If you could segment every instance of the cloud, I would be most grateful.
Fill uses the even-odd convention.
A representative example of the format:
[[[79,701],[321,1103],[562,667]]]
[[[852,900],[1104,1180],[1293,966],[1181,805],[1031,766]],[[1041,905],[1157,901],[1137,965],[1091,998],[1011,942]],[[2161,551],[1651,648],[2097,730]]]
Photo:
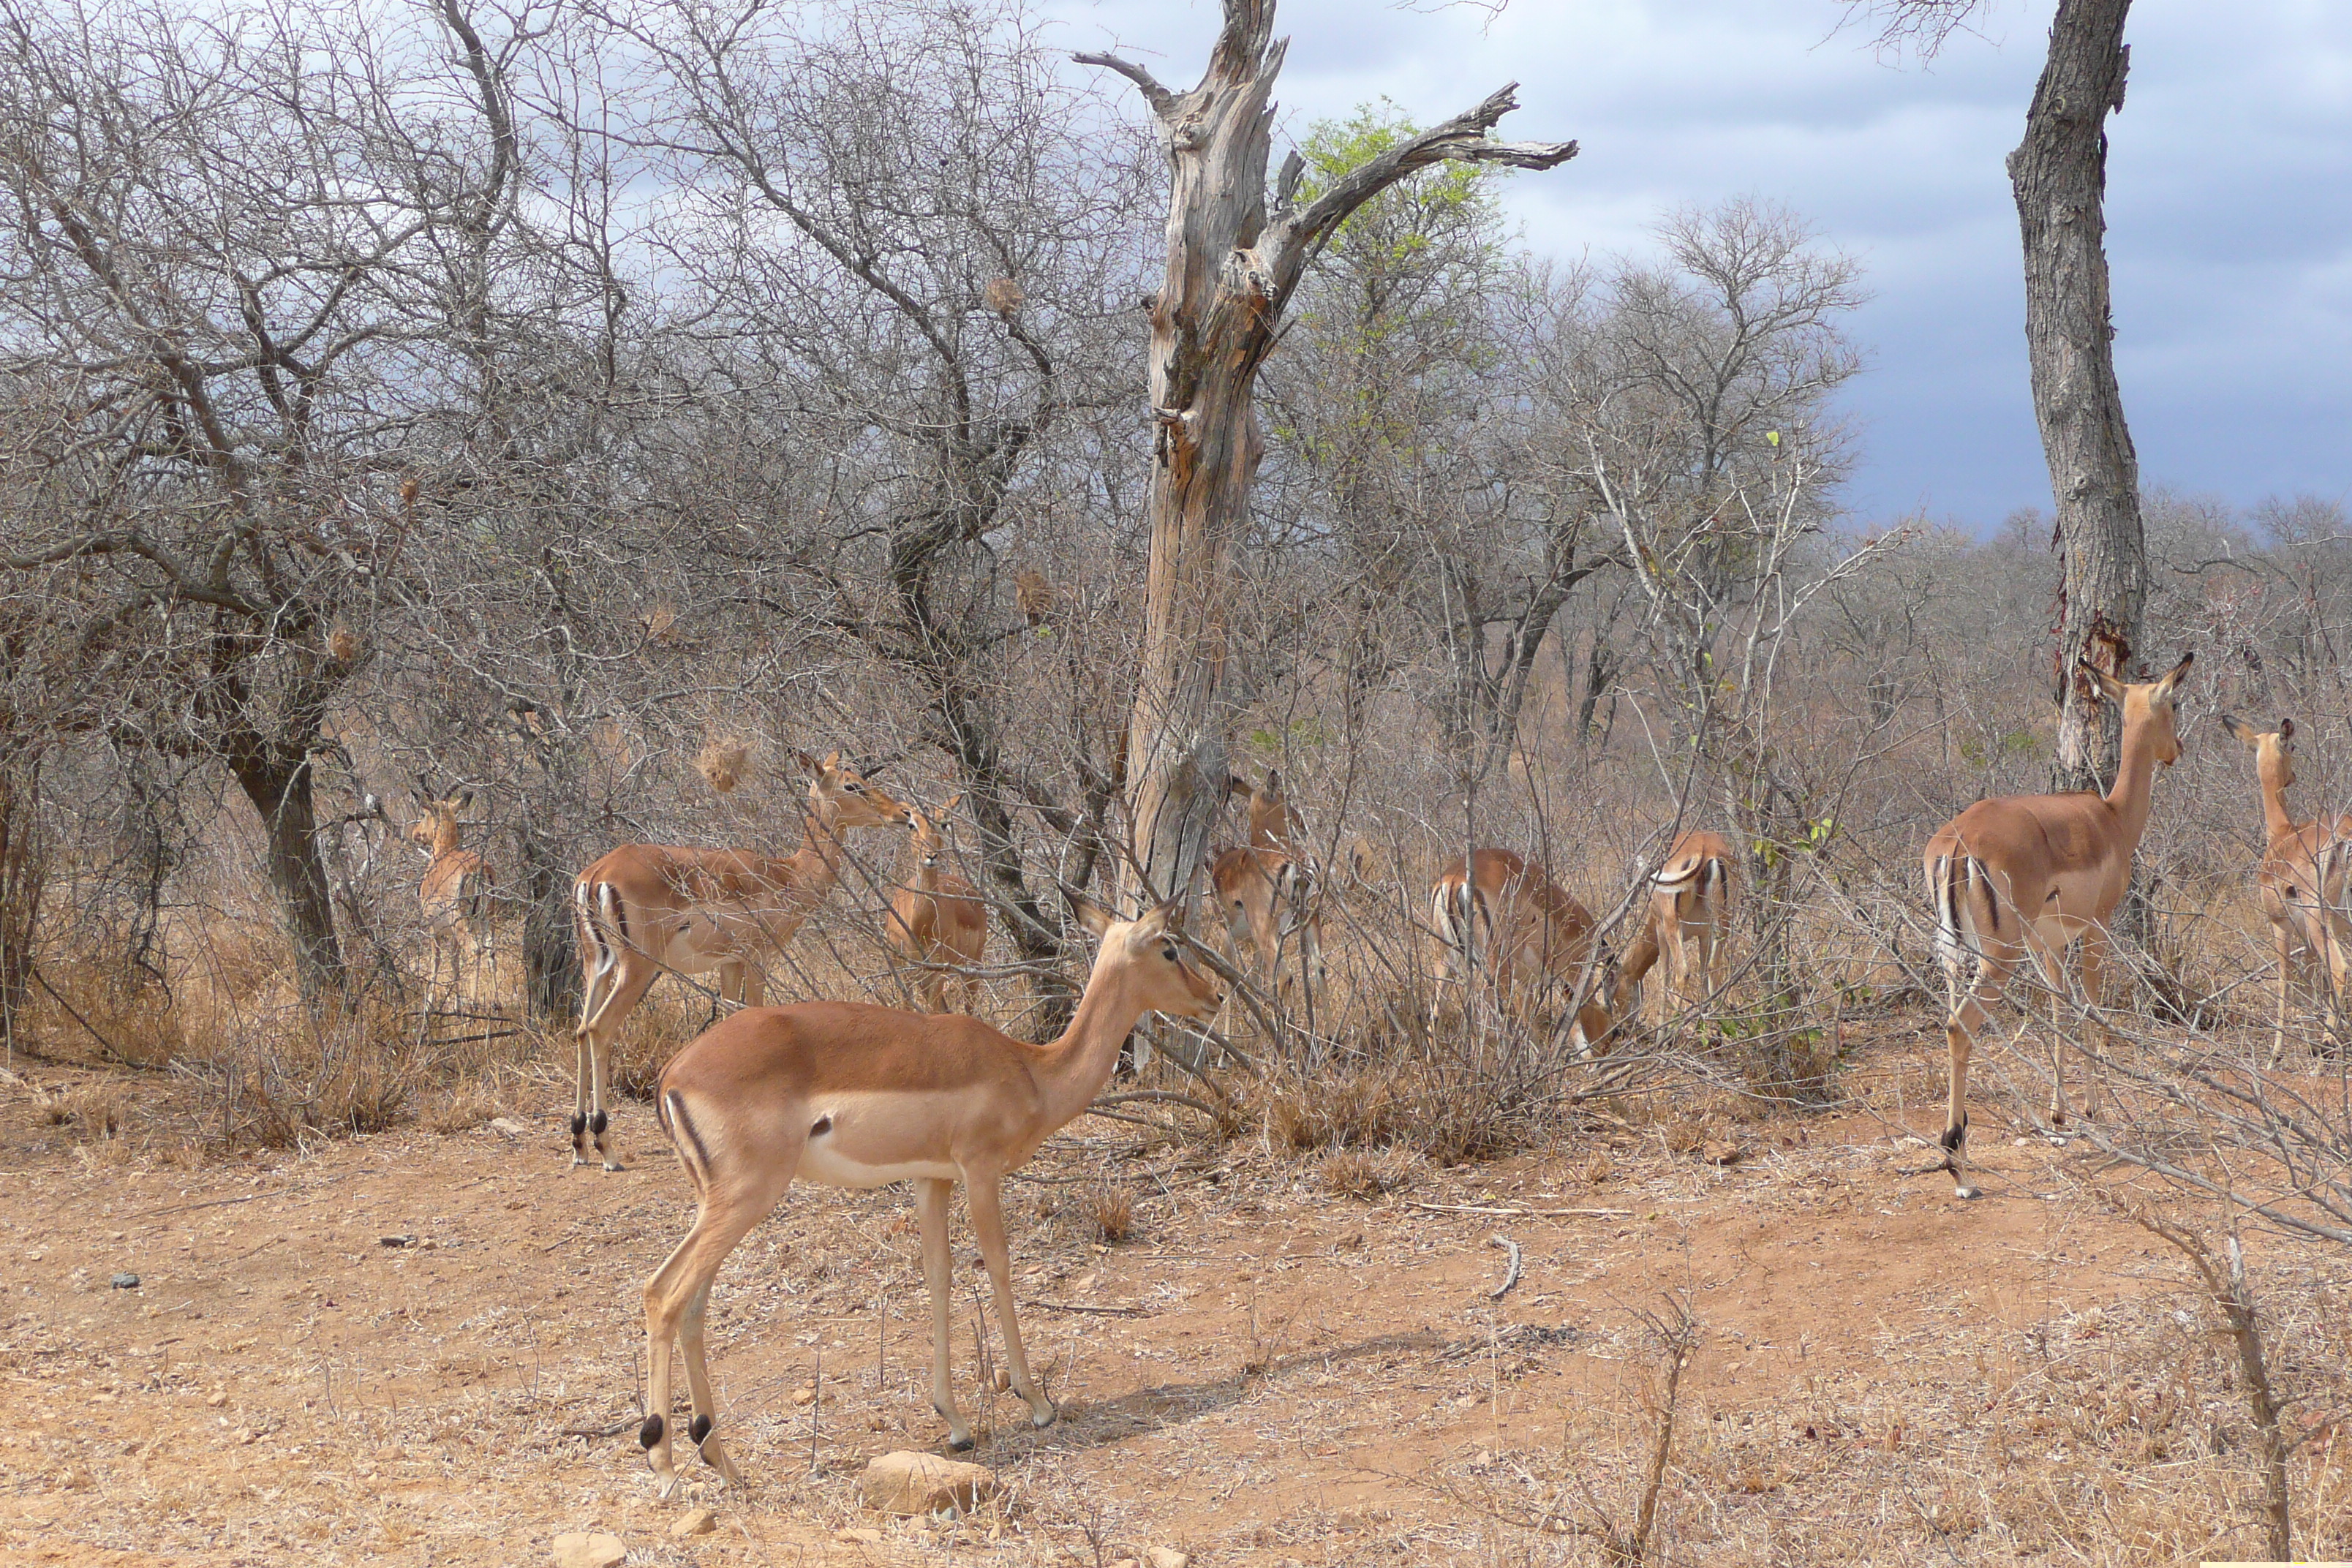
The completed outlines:
[[[2041,67],[2050,4],[2002,4],[1928,66],[1883,64],[1859,32],[1836,32],[1836,0],[1516,0],[1496,18],[1471,6],[1414,11],[1348,0],[1285,0],[1279,27],[1294,40],[1277,94],[1288,130],[1384,96],[1425,123],[1462,110],[1507,79],[1523,84],[1508,135],[1580,140],[1580,157],[1559,171],[1512,179],[1506,199],[1534,248],[1560,258],[1646,247],[1649,225],[1661,211],[1748,193],[1786,202],[1864,261],[1874,297],[1853,323],[1874,366],[1849,396],[1866,455],[1851,500],[1865,517],[1918,509],[1985,530],[2015,506],[2050,504],[2028,394],[2016,220],[2004,168]],[[2352,489],[2352,7],[2314,0],[2138,0],[2126,35],[2134,48],[2126,110],[2111,121],[2109,247],[2124,394],[2146,478],[2246,504],[2273,492]],[[1219,22],[1215,0],[1050,0],[1071,48],[1127,47],[1172,86],[1196,80]]]

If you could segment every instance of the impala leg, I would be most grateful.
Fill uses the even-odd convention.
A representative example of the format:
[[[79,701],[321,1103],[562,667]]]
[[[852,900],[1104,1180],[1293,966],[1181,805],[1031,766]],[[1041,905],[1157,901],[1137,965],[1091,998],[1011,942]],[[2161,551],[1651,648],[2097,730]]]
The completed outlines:
[[[718,1470],[728,1484],[740,1489],[743,1480],[713,1428],[716,1417],[715,1398],[708,1368],[705,1340],[705,1318],[711,1288],[708,1280],[687,1304],[678,1320],[678,1334],[684,1355],[694,1416],[688,1436],[696,1437],[699,1453],[706,1464]]]
[[[2067,1118],[2067,1104],[2063,1088],[2063,1056],[2066,1036],[2064,1011],[2068,997],[2062,955],[2063,944],[2053,946],[2036,928],[2030,925],[2025,928],[2025,941],[2052,994],[2053,1029],[2051,1047],[2053,1094],[2050,1114],[2053,1126],[2063,1126]]]
[[[624,1023],[649,988],[656,973],[652,964],[630,955],[622,960],[602,1003],[585,1016],[578,1032],[583,1058],[572,1126],[575,1165],[586,1163],[583,1135],[591,1139],[604,1170],[616,1173],[624,1168],[611,1153],[607,1136],[609,1121],[606,1101],[606,1082],[611,1048]]]
[[[2324,907],[2316,912],[2322,938],[2319,957],[2325,968],[2327,989],[2326,1024],[2328,1041],[2337,1050],[2343,1047],[2345,1023],[2344,1006],[2347,980],[2347,957],[2344,921],[2333,909]]]
[[[2084,1028],[2085,1046],[2102,1056],[2112,1047],[2112,1037],[2104,1017],[2107,965],[2111,956],[2109,933],[2105,927],[2096,924],[2084,928],[2080,940],[2080,974],[2088,1010]],[[2086,1119],[2096,1117],[2100,1079],[2096,1062],[2084,1088],[2084,1115]]]
[[[748,1183],[716,1184],[698,1205],[693,1227],[643,1288],[647,1326],[647,1415],[638,1435],[666,1500],[675,1495],[677,1487],[669,1420],[673,1342],[683,1345],[694,1412],[688,1436],[730,1484],[740,1484],[737,1472],[714,1436],[715,1405],[708,1373],[703,1333],[703,1316],[712,1280],[730,1250],[772,1208],[791,1181],[800,1152],[795,1146],[779,1162]]]
[[[1941,1140],[1945,1156],[1944,1169],[1954,1176],[1956,1195],[1965,1199],[1979,1196],[1981,1190],[1968,1180],[1965,1153],[1968,1127],[1967,1086],[1974,1037],[1989,1021],[1983,1004],[1997,997],[2015,965],[2015,953],[1983,957],[1975,984],[1962,991],[1957,964],[1948,968],[1948,983],[1956,999],[1945,1026],[1950,1060],[1947,1127]]]
[[[950,1258],[948,1229],[950,1181],[924,1177],[917,1181],[917,1200],[925,1276],[931,1308],[933,1345],[931,1397],[935,1409],[949,1423],[949,1446],[952,1451],[967,1451],[974,1446],[970,1427],[956,1406],[951,1387],[950,1352]]]
[[[989,1273],[1005,1347],[1012,1387],[1031,1407],[1033,1426],[1043,1428],[1055,1423],[1056,1408],[1033,1381],[1019,1329],[1010,1278],[1008,1247],[1001,1209],[1000,1178],[994,1175],[976,1176],[967,1173],[966,1190],[975,1236]]]
[[[2278,965],[2273,1063],[2284,1056],[2285,1043],[2284,1038],[2290,1002],[2291,977],[2295,967],[2295,944],[2287,925],[2283,921],[2273,923],[2274,944]]]

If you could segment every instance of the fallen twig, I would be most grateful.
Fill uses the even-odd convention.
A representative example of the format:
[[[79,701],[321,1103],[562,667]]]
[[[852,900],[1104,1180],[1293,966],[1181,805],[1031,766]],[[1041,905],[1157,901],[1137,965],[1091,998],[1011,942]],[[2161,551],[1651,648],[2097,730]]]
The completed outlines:
[[[1508,1265],[1506,1278],[1498,1288],[1489,1293],[1490,1300],[1499,1301],[1518,1284],[1522,1277],[1522,1253],[1519,1245],[1498,1234],[1489,1237],[1490,1245],[1507,1249],[1508,1253]]]
[[[1026,1306],[1046,1310],[1111,1316],[1138,1317],[1150,1315],[1147,1309],[1137,1306],[1099,1306],[1058,1302],[1034,1299],[1023,1302]]]
[[[593,1440],[617,1436],[641,1424],[636,1416],[631,1415],[602,1428],[575,1427],[563,1429],[562,1436]]]
[[[1625,1217],[1632,1215],[1633,1210],[1614,1208],[1570,1208],[1538,1209],[1484,1205],[1432,1204],[1416,1200],[1406,1200],[1412,1206],[1433,1212],[1483,1215],[1504,1217],[1563,1217],[1571,1216]]]

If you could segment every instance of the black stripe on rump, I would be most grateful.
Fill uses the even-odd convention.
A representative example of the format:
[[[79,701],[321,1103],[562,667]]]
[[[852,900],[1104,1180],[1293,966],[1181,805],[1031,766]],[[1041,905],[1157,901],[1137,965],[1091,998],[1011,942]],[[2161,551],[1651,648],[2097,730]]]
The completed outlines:
[[[674,1143],[684,1158],[690,1177],[699,1193],[707,1186],[709,1158],[707,1149],[688,1113],[683,1097],[672,1089],[662,1095],[661,1101],[667,1113],[663,1119]]]

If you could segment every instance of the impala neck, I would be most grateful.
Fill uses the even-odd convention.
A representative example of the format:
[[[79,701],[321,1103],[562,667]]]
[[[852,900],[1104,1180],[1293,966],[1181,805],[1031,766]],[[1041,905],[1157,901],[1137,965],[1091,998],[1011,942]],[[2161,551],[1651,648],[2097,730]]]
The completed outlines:
[[[2267,840],[2273,844],[2294,832],[2296,826],[2289,813],[2284,798],[2284,787],[2277,783],[2274,777],[2265,773],[2260,780]]]
[[[1131,980],[1108,951],[1100,956],[1066,1030],[1043,1050],[1045,1058],[1036,1070],[1052,1128],[1065,1125],[1089,1107],[1115,1072],[1121,1046],[1147,1009],[1133,995]]]
[[[789,859],[795,872],[794,884],[809,889],[829,889],[837,879],[844,849],[837,829],[837,808],[828,800],[811,801],[803,809],[803,840],[798,851]]]
[[[2149,723],[2126,727],[2122,739],[2120,762],[2115,782],[2105,797],[2126,829],[2129,841],[2135,846],[2142,835],[2150,811],[2152,784],[2157,761]]]

